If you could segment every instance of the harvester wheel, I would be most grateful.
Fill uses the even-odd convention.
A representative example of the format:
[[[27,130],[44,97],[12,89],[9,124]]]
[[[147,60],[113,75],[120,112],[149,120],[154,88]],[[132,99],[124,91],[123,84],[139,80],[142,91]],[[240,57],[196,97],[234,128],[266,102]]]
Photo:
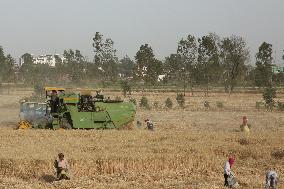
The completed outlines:
[[[60,128],[65,129],[72,129],[72,126],[71,125],[66,118],[62,118],[60,122]]]
[[[32,128],[32,125],[27,121],[20,121],[18,125],[18,129],[28,129]]]

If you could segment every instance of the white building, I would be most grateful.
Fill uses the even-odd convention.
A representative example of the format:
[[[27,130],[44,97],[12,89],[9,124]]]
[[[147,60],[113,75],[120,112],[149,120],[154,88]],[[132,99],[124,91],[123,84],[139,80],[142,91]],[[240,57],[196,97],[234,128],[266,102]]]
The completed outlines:
[[[166,75],[158,75],[158,81],[163,81],[165,79]]]
[[[47,54],[49,55],[42,55],[36,56],[32,54],[31,54],[33,58],[33,63],[36,64],[47,64],[52,67],[55,67],[56,61],[55,56],[57,56],[61,59],[62,63],[65,59],[64,57],[58,54],[53,55]],[[20,60],[20,67],[24,62],[24,61],[21,57]]]

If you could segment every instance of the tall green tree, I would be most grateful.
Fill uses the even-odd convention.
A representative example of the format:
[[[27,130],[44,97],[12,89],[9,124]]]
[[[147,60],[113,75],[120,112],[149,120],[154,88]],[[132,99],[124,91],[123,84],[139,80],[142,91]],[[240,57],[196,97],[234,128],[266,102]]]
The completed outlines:
[[[33,80],[31,84],[35,87],[38,86],[43,86],[50,81],[54,79],[55,72],[54,72],[52,67],[51,67],[47,64],[33,64],[32,69],[33,67],[33,71],[32,78]]]
[[[6,62],[5,61],[6,57],[5,56],[3,48],[0,46],[0,63]]]
[[[55,68],[57,77],[56,78],[57,80],[62,81],[64,73],[65,67],[62,59],[57,55],[54,56],[55,60]]]
[[[118,73],[118,59],[116,55],[116,51],[114,48],[114,42],[109,38],[108,37],[105,41],[104,48],[104,53],[102,69],[104,70],[104,74],[105,78],[109,79],[110,80],[114,81],[117,79]]]
[[[22,55],[21,58],[23,61],[23,63],[20,68],[20,74],[23,80],[26,84],[34,84],[36,80],[34,76],[35,73],[34,70],[33,58],[31,54],[27,53],[26,53]]]
[[[95,80],[100,79],[99,76],[101,73],[101,69],[100,71],[97,65],[96,65],[92,62],[87,62],[85,64],[85,68],[86,72],[85,74],[87,79],[91,81]]]
[[[135,57],[136,63],[134,71],[134,74],[136,78],[143,80],[147,83],[155,84],[159,78],[157,77],[163,73],[163,66],[162,62],[156,59],[152,49],[148,44],[143,44],[145,45],[141,45],[141,46]]]
[[[4,71],[5,58],[4,51],[2,47],[0,45],[0,88],[1,88],[4,77],[5,69]]]
[[[93,39],[93,43],[92,43],[94,50],[95,54],[94,59],[95,64],[98,64],[96,65],[101,66],[103,64],[104,48],[104,42],[103,35],[98,32],[96,32],[95,37]]]
[[[255,82],[256,86],[261,87],[265,87],[270,85],[272,78],[272,64],[273,58],[272,56],[273,52],[272,48],[272,44],[271,44],[264,42],[260,45],[259,50],[256,55],[256,63],[255,78]]]
[[[14,58],[9,54],[6,57],[5,69],[5,73],[6,73],[4,77],[6,78],[6,81],[13,82],[15,82],[15,64],[16,62]]]
[[[128,92],[129,95],[131,95],[131,86],[132,88],[131,84],[132,86],[131,82],[126,79],[125,79],[121,81],[121,86],[122,92],[125,98]]]
[[[96,32],[95,36],[93,39],[93,46],[95,54],[94,61],[95,63],[101,71],[101,76],[108,80],[116,80],[118,75],[118,59],[116,55],[116,49],[114,49],[114,42],[112,39],[108,38],[104,40],[103,35],[98,32]]]
[[[179,54],[171,54],[170,56],[165,58],[165,65],[166,79],[169,81],[182,81],[184,72],[183,73],[184,66],[184,62],[181,55]]]
[[[42,86],[46,83],[50,81],[54,80],[56,73],[52,67],[51,67],[47,64],[35,64],[33,60],[33,56],[31,54],[27,53],[25,53],[25,54],[21,56],[23,63],[19,70],[21,76],[25,84],[32,86]]]
[[[178,53],[181,57],[184,65],[185,70],[189,72],[191,71],[192,65],[196,63],[197,57],[197,52],[198,48],[196,39],[194,36],[190,35],[188,35],[186,39],[181,39],[178,44],[177,55]]]
[[[217,42],[214,36],[215,35],[210,34],[208,35],[201,37],[203,38],[198,39],[199,44],[198,49],[198,63],[196,67],[195,76],[196,80],[199,84],[207,86],[206,87],[206,96],[208,95],[209,89],[209,84],[213,82],[213,83],[217,83],[220,77],[220,74],[222,71],[220,64],[219,57],[220,59],[219,54]]]
[[[244,84],[243,82],[244,86],[251,86],[255,84],[255,70],[256,68],[252,65],[248,64],[250,65],[246,65],[245,71]]]
[[[181,39],[178,43],[177,54],[180,55],[183,63],[183,66],[181,71],[182,73],[182,79],[185,81],[183,82],[190,80],[190,81],[192,85],[192,79],[193,66],[196,64],[197,60],[197,56],[198,48],[197,41],[195,37],[191,35],[188,35],[186,39]]]
[[[21,57],[23,60],[24,64],[33,64],[33,58],[31,54],[27,53],[23,54]]]
[[[14,78],[14,69],[15,61],[9,53],[6,57],[3,49],[0,45],[0,83],[3,82],[11,82]]]
[[[79,50],[74,50],[70,49],[68,50],[64,50],[64,51],[63,55],[66,60],[64,61],[65,67],[72,81],[78,83],[84,80],[84,75],[85,77],[84,70],[84,62],[85,60],[83,56]]]
[[[224,38],[221,42],[221,56],[224,69],[224,82],[225,90],[230,93],[234,90],[234,87],[236,86],[238,79],[239,81],[244,74],[245,66],[249,59],[249,51],[247,45],[245,41],[242,37],[233,35],[232,36]]]
[[[126,54],[126,56],[122,58],[119,62],[118,72],[122,75],[123,79],[124,78],[132,77],[133,76],[133,72],[134,66],[135,64],[133,60],[131,60]]]

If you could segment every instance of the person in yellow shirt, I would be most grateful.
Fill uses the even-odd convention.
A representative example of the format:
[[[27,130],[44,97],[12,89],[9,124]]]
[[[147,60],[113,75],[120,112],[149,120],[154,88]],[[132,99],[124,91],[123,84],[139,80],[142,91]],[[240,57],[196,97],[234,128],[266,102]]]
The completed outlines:
[[[240,127],[241,131],[244,132],[249,133],[251,128],[251,126],[252,125],[248,124],[248,120],[247,116],[244,116],[243,119],[243,123]]]

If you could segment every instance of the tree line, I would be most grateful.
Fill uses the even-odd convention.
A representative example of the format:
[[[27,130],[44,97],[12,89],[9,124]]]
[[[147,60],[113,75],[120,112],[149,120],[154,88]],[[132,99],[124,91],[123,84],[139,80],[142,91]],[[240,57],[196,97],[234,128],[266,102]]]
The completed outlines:
[[[273,49],[271,44],[264,42],[260,45],[254,61],[251,56],[245,39],[239,36],[234,35],[222,38],[216,34],[210,33],[199,38],[192,35],[189,35],[177,42],[176,52],[167,56],[164,60],[160,60],[156,57],[152,47],[148,44],[141,45],[136,54],[133,60],[127,55],[121,59],[117,58],[114,42],[111,38],[106,38],[97,31],[92,41],[94,56],[93,61],[87,61],[78,49],[72,49],[64,50],[63,54],[64,60],[55,54],[55,68],[44,64],[34,64],[32,55],[28,53],[22,54],[23,63],[20,67],[15,64],[15,59],[10,55],[5,55],[3,48],[0,46],[0,83],[7,82],[23,82],[28,85],[44,84],[49,83],[71,83],[80,84],[88,82],[115,82],[119,81],[128,82],[142,82],[146,85],[166,84],[169,85],[180,85],[186,87],[202,87],[207,92],[211,86],[223,86],[226,92],[232,92],[236,86],[249,86],[266,87],[272,85],[280,85],[284,80],[284,73],[280,73],[276,74],[272,72],[273,58]],[[159,75],[163,75],[163,81],[158,81]],[[251,62],[255,62],[255,66],[250,65]]]

